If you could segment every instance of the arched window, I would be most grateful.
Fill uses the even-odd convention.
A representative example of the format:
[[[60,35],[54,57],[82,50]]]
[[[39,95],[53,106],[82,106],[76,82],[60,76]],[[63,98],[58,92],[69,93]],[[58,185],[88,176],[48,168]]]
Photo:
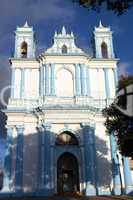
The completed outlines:
[[[102,58],[108,58],[108,53],[107,44],[104,42],[102,42],[101,49],[102,54]]]
[[[56,95],[59,97],[73,97],[74,93],[74,86],[73,77],[72,73],[68,70],[64,68],[60,70],[59,70],[56,75]]]
[[[78,141],[76,137],[71,133],[67,131],[66,131],[62,133],[57,137],[57,139],[56,144],[59,145],[78,145]]]
[[[21,57],[23,58],[27,58],[27,43],[24,41],[21,45]]]
[[[68,46],[64,45],[62,47],[62,54],[67,54],[67,47]]]

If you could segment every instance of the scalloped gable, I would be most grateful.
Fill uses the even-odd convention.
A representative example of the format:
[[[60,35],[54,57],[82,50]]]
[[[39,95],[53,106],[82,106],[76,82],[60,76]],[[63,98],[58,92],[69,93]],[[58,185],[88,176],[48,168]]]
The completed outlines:
[[[75,39],[72,31],[69,35],[66,31],[65,27],[63,25],[61,33],[57,34],[59,33],[55,32],[54,37],[54,42],[51,48],[48,48],[45,52],[45,54],[85,54],[85,52],[81,49],[77,47],[75,43]],[[62,50],[63,46],[65,46],[67,50],[67,53],[63,53]]]

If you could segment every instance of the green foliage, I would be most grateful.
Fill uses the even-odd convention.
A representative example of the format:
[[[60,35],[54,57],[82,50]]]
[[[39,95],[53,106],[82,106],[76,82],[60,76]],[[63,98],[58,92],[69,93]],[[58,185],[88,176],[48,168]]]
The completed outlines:
[[[133,156],[133,117],[130,117],[126,116],[119,111],[115,106],[115,103],[112,103],[110,106],[104,109],[103,110],[103,115],[105,118],[105,124],[107,131],[109,134],[113,133],[115,134],[117,138],[118,144],[121,154],[122,154],[126,156]],[[117,89],[119,90],[126,87],[127,86],[132,83],[133,83],[133,76],[129,76],[127,77],[121,77],[121,79],[119,80]],[[121,98],[123,98],[122,96]]]
[[[104,6],[108,9],[106,10],[110,10],[112,11],[118,15],[120,15],[127,11],[127,10],[133,6],[133,0],[73,0],[73,2],[75,2],[79,3],[79,5],[83,6],[89,9],[92,9],[98,12],[102,9],[100,8]]]

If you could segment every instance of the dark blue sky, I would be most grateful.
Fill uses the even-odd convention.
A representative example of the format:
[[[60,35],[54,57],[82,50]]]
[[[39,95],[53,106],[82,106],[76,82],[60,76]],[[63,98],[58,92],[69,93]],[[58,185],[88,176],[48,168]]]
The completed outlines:
[[[76,37],[76,43],[81,47],[87,52],[91,52],[91,47],[90,43],[94,26],[98,25],[100,18],[103,24],[110,27],[114,33],[114,47],[118,58],[120,58],[120,62],[119,73],[122,74],[128,73],[129,74],[133,74],[133,35],[132,20],[133,22],[133,8],[121,16],[119,17],[111,12],[104,9],[99,14],[94,11],[90,11],[75,4],[70,0],[12,0],[1,0],[0,13],[0,84],[0,89],[4,85],[9,84],[10,80],[10,72],[9,68],[8,59],[11,55],[14,50],[14,32],[17,26],[21,26],[25,23],[26,19],[30,25],[32,25],[36,34],[37,42],[37,46],[38,52],[43,52],[46,48],[50,46],[52,42],[52,38],[55,30],[60,31],[62,25],[65,25],[68,31],[72,30]]]

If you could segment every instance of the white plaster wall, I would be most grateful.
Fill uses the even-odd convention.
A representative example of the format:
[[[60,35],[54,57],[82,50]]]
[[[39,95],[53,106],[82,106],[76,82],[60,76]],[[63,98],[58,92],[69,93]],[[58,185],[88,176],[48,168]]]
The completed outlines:
[[[98,90],[100,99],[105,99],[106,97],[105,84],[104,70],[103,69],[99,69],[98,72]]]
[[[30,97],[34,99],[38,98],[39,92],[39,73],[38,69],[33,69],[31,70],[30,79]]]
[[[20,92],[21,78],[21,69],[15,69],[15,81],[14,88],[15,86],[14,93],[14,98],[20,98]]]
[[[114,73],[112,69],[109,69],[108,76],[109,74],[108,78],[109,76],[108,80],[109,78],[109,83],[110,93],[110,97],[113,98],[115,97],[115,84]]]
[[[111,159],[110,150],[109,137],[105,131],[105,128],[102,123],[96,123],[95,138],[96,136],[96,164],[97,164],[96,166],[98,170],[99,190],[100,188],[101,192],[110,192],[110,185],[112,185],[112,181],[111,166]]]
[[[35,124],[31,123],[27,123],[25,124],[24,141],[24,148],[23,165],[23,183],[24,191],[27,192],[31,192],[36,190],[37,186],[37,178],[38,162],[39,164],[38,157],[38,134],[35,128]]]
[[[94,98],[98,99],[99,97],[98,84],[99,84],[98,81],[98,73],[97,69],[90,69],[90,86],[91,96]]]

